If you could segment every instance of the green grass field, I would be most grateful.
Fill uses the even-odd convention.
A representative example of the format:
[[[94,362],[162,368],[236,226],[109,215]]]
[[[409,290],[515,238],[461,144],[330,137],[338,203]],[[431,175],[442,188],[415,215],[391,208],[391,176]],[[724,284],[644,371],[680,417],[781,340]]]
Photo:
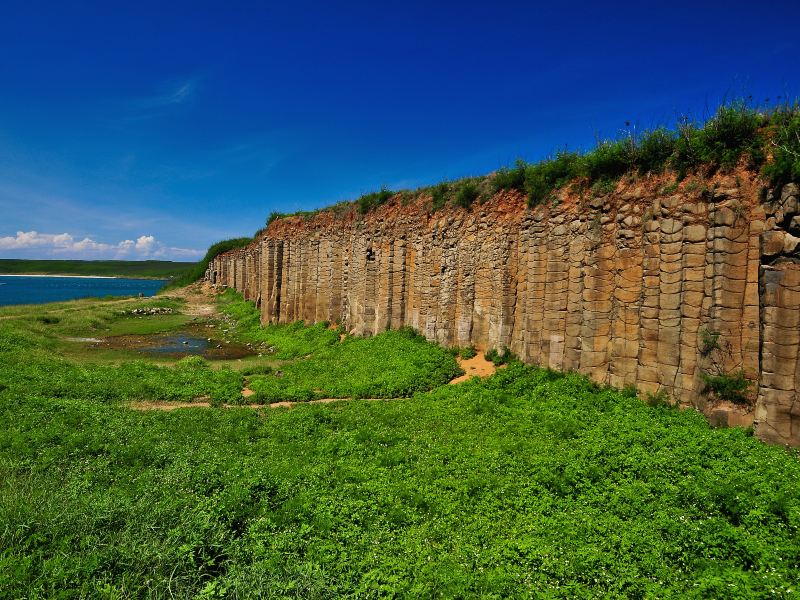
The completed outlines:
[[[488,379],[441,386],[454,372],[452,354],[407,332],[340,341],[338,331],[324,327],[278,326],[259,329],[242,299],[231,293],[220,300],[230,338],[274,347],[265,357],[215,364],[194,358],[164,363],[118,354],[68,353],[67,336],[94,336],[141,327],[143,332],[183,326],[163,315],[133,320],[121,311],[156,304],[181,310],[182,303],[171,299],[90,301],[0,309],[0,598],[317,598],[352,597],[739,598],[796,597],[800,562],[800,464],[796,453],[764,445],[743,429],[714,430],[696,412],[649,406],[629,393],[601,387],[576,374],[563,375],[514,362]],[[375,381],[411,398],[294,405],[292,409],[188,408],[170,412],[129,410],[129,400],[191,400],[208,395],[218,402],[236,402],[248,378],[252,387],[272,377],[301,388],[357,396]]]
[[[194,267],[195,263],[150,260],[142,261],[99,260],[92,261],[74,260],[38,260],[16,259],[0,259],[0,274],[39,274],[62,275],[113,276],[135,278],[167,279],[180,276],[187,272]]]

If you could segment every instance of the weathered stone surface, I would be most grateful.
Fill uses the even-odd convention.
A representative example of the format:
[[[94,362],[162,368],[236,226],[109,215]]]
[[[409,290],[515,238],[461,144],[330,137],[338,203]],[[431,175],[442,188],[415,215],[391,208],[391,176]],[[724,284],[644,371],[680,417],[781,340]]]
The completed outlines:
[[[260,307],[263,322],[326,321],[342,323],[349,331],[364,335],[408,325],[441,344],[475,345],[480,349],[508,346],[524,360],[558,369],[575,370],[612,385],[635,385],[643,391],[664,390],[684,405],[700,406],[715,423],[743,425],[753,418],[757,436],[775,442],[800,446],[800,265],[794,262],[800,239],[781,229],[798,209],[798,186],[788,185],[761,207],[755,180],[738,184],[729,176],[720,176],[712,205],[683,193],[660,199],[656,190],[620,184],[615,195],[581,200],[561,191],[559,206],[542,205],[528,212],[522,195],[502,193],[471,211],[450,208],[431,214],[422,198],[405,206],[397,199],[368,214],[323,212],[309,219],[298,217],[276,220],[251,246],[220,255],[211,262],[206,277],[214,284],[236,288]],[[703,395],[702,373],[714,367],[702,350],[702,331],[717,331],[726,350],[714,359],[724,373],[743,370],[754,382],[755,411],[726,407]]]

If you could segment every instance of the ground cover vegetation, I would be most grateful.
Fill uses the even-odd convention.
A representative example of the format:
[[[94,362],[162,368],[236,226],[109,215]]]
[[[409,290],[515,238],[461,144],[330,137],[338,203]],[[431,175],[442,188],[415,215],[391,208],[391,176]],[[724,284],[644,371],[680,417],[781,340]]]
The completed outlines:
[[[151,331],[175,326],[170,314],[133,318],[131,309],[157,307],[181,311],[182,301],[165,297],[145,300],[84,301],[0,309],[0,589],[6,597],[103,598],[391,597],[793,597],[800,565],[800,462],[796,453],[759,443],[747,430],[712,430],[700,414],[668,408],[668,401],[645,404],[633,391],[599,387],[585,378],[521,365],[506,349],[486,354],[508,365],[490,378],[448,386],[456,353],[474,357],[474,348],[443,350],[407,330],[366,339],[342,338],[340,329],[298,325],[264,327],[266,339],[277,348],[290,339],[284,362],[249,363],[241,372],[192,357],[166,365],[151,361],[95,361],[88,351],[77,361],[63,358],[68,336],[98,335],[116,329]],[[371,378],[411,398],[389,401],[353,401],[279,409],[183,409],[172,412],[128,410],[130,400],[188,400],[204,397],[237,403],[246,378],[255,386],[272,377],[316,394],[319,389],[356,397]],[[234,292],[220,296],[224,325],[235,338],[257,335],[257,310]],[[393,384],[422,379],[428,392]]]
[[[128,313],[133,308],[167,307],[178,310],[182,304],[177,301],[164,298],[137,302],[123,301],[82,301],[23,307],[9,307],[0,312],[0,380],[8,391],[18,396],[35,395],[52,398],[82,399],[103,402],[122,402],[142,400],[193,401],[201,397],[218,403],[238,401],[244,381],[239,373],[230,369],[212,369],[208,363],[197,357],[186,358],[169,366],[148,359],[102,360],[89,349],[86,338],[124,333],[148,334],[179,327],[187,322],[183,316],[170,314],[149,318],[138,318]]]
[[[712,430],[698,413],[645,405],[632,394],[599,387],[579,375],[562,375],[514,362],[487,380],[474,380],[391,402],[352,401],[326,405],[303,404],[291,409],[184,409],[170,413],[130,411],[114,403],[39,390],[0,390],[0,588],[10,597],[330,598],[335,597],[651,597],[746,598],[795,596],[800,557],[800,461],[786,450],[761,444],[744,430]]]
[[[0,259],[0,274],[39,274],[62,275],[107,276],[138,278],[167,279],[182,276],[192,268],[195,263],[150,260],[140,261],[98,260],[45,260],[23,259]]]
[[[342,328],[323,323],[307,326],[302,323],[260,325],[260,314],[253,304],[244,300],[238,292],[229,289],[219,296],[219,305],[237,339],[268,347],[271,358],[286,360],[304,358],[248,374],[249,387],[256,395],[247,399],[265,403],[285,401],[304,401],[322,398],[388,398],[407,397],[418,391],[428,390],[446,383],[462,373],[451,351],[430,343],[411,328],[385,332],[369,338],[347,336]]]

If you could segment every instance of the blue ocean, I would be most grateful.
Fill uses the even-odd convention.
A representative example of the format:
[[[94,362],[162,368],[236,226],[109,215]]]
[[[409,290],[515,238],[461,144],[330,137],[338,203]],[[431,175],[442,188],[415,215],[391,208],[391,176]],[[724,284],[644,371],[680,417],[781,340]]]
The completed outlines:
[[[0,305],[25,304],[36,304],[70,300],[88,297],[121,296],[135,296],[141,293],[147,296],[152,296],[165,284],[166,280],[148,280],[142,279],[39,276],[0,276]]]

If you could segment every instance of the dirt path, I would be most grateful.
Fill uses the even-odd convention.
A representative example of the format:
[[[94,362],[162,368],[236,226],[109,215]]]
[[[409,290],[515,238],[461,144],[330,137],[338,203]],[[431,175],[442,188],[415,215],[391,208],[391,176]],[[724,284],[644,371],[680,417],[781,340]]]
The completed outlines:
[[[168,297],[180,298],[186,301],[185,314],[197,317],[215,317],[218,313],[215,301],[215,297],[218,292],[207,282],[203,281],[176,290],[167,294]]]
[[[130,403],[126,405],[130,409],[138,411],[170,411],[183,408],[209,408],[213,405],[207,401],[189,402],[166,402],[140,401]],[[222,408],[231,409],[237,409],[246,408],[253,409],[276,408],[291,408],[296,405],[315,404],[325,404],[342,401],[352,401],[358,399],[348,398],[327,398],[301,402],[285,401],[277,402],[269,404],[225,404]],[[387,401],[402,400],[405,398],[365,398],[357,400],[372,401]]]
[[[468,380],[475,376],[483,378],[490,376],[496,372],[497,367],[490,361],[486,360],[483,354],[479,352],[474,358],[466,359],[458,359],[459,366],[465,371],[465,374],[455,378],[448,383],[453,384],[457,384]]]

